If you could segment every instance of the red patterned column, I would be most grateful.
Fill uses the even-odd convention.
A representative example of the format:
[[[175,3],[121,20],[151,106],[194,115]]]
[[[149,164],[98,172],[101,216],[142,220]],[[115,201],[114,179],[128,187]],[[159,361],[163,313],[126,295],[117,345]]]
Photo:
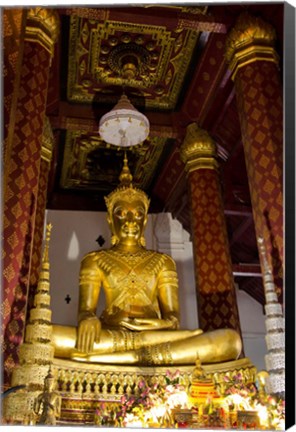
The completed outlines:
[[[5,178],[3,232],[3,277],[4,287],[2,309],[2,343],[4,366],[4,384],[8,386],[11,372],[18,360],[18,346],[22,342],[25,320],[35,224],[35,218],[37,205],[41,155],[41,147],[46,105],[49,71],[54,42],[57,36],[57,28],[58,22],[56,13],[51,9],[34,8],[28,10],[27,17],[23,56],[20,72],[20,89],[16,103],[15,122],[13,133],[12,147],[7,160],[4,174]]]
[[[16,104],[19,87],[20,75],[19,71],[23,53],[23,38],[25,30],[26,14],[24,9],[10,9],[4,8],[2,16],[3,20],[3,48],[4,46],[3,55],[4,62],[3,67],[3,89],[5,90],[4,94],[3,113],[4,122],[3,127],[3,136],[4,140],[3,153],[4,166],[6,166],[5,160],[9,159],[9,153],[12,142],[12,133],[14,129]]]
[[[192,209],[192,235],[194,248],[195,270],[199,319],[199,325],[204,331],[222,328],[232,328],[241,333],[230,254],[218,171],[218,163],[216,159],[216,148],[215,144],[207,132],[199,128],[195,122],[187,127],[186,136],[180,150],[182,159],[186,165],[187,177]]]
[[[35,224],[32,255],[31,258],[31,266],[28,298],[27,303],[27,309],[26,316],[29,317],[30,311],[33,304],[34,297],[38,283],[42,254],[42,248],[44,233],[44,226],[46,206],[48,179],[50,168],[50,164],[52,156],[52,151],[54,143],[54,138],[49,120],[46,116],[45,118],[42,141],[41,154],[40,170],[38,186],[37,205],[35,219]]]
[[[228,36],[226,54],[232,70],[240,119],[244,149],[256,234],[257,238],[263,237],[265,250],[273,269],[274,278],[278,293],[282,293],[283,281],[283,123],[282,87],[279,74],[278,57],[274,49],[275,31],[271,26],[260,19],[243,13],[239,18],[235,26]]]

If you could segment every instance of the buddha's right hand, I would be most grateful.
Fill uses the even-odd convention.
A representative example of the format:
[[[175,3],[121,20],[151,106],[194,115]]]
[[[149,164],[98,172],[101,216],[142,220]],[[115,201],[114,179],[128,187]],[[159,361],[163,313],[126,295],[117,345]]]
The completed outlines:
[[[91,313],[83,314],[79,318],[78,330],[77,341],[77,350],[87,354],[93,351],[94,343],[98,343],[100,339],[101,329],[101,323],[97,316]]]

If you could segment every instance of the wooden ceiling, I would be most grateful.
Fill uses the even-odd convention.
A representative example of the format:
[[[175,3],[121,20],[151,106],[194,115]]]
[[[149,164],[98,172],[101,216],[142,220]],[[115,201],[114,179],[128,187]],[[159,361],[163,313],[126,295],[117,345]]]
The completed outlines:
[[[47,207],[51,209],[105,211],[104,198],[118,183],[118,178],[122,165],[123,155],[122,150],[104,143],[98,135],[99,119],[117,103],[123,91],[137,109],[145,114],[150,122],[150,134],[145,142],[128,150],[129,165],[134,177],[134,184],[144,189],[151,198],[150,212],[169,211],[190,232],[190,205],[188,201],[184,166],[180,159],[179,150],[189,124],[195,122],[209,133],[216,142],[220,165],[220,175],[234,276],[239,286],[263,305],[264,297],[241,134],[234,87],[224,55],[227,34],[240,14],[245,11],[262,18],[274,26],[277,33],[277,52],[283,59],[283,27],[284,5],[265,2],[261,4],[240,5],[162,6],[153,5],[120,7],[84,7],[57,9],[61,20],[61,31],[50,73],[47,112],[55,137],[54,157],[52,163]],[[122,76],[123,66],[129,62],[135,64],[135,73],[127,78]]]

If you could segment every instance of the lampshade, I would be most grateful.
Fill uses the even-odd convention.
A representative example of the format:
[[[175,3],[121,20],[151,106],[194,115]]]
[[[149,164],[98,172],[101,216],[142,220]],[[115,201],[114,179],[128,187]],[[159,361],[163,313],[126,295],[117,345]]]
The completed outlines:
[[[99,125],[99,134],[104,141],[111,144],[122,147],[128,147],[136,145],[144,141],[147,137],[149,133],[149,120],[133,106],[125,94],[123,94],[115,107],[101,118]]]

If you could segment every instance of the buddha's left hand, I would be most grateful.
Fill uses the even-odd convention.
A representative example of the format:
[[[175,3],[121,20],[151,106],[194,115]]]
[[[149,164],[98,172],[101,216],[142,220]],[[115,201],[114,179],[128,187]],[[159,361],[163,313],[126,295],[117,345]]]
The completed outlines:
[[[176,325],[175,320],[171,319],[167,319],[147,318],[134,318],[134,319],[126,321],[122,321],[121,320],[120,325],[126,328],[131,330],[142,331],[152,330],[169,329],[175,329]]]

